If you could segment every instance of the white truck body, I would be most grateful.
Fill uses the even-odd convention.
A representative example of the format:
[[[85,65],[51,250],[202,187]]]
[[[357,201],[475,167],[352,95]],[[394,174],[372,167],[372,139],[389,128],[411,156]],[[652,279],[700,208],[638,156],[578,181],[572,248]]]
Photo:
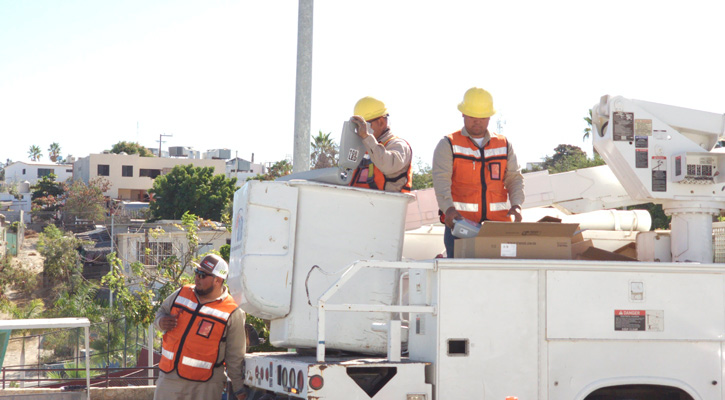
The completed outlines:
[[[584,400],[623,399],[724,400],[725,266],[712,263],[712,215],[725,207],[725,181],[715,172],[725,167],[724,154],[708,153],[725,127],[724,116],[606,96],[593,112],[595,144],[607,161],[619,164],[613,170],[622,186],[613,185],[601,166],[595,173],[576,173],[575,179],[561,182],[591,182],[580,191],[551,187],[559,178],[539,175],[532,200],[535,206],[561,201],[569,211],[592,211],[603,206],[658,202],[674,217],[672,235],[645,233],[636,214],[624,224],[616,219],[610,224],[629,227],[631,240],[647,258],[680,262],[625,262],[501,259],[440,259],[402,261],[405,217],[410,196],[292,180],[284,182],[250,182],[236,193],[229,282],[231,293],[247,313],[271,320],[271,342],[279,347],[296,348],[297,352],[247,354],[244,381],[252,389],[249,400],[302,399],[448,400],[453,399],[561,399]],[[416,229],[410,253],[438,254],[442,245],[426,240],[426,233],[442,241],[438,228]],[[608,181],[604,193],[592,177],[602,177]],[[671,252],[661,246],[654,243],[665,237]]]

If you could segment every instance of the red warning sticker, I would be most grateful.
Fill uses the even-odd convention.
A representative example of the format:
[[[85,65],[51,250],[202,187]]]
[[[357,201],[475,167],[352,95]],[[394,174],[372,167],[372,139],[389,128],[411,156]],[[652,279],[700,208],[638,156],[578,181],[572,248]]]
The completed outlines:
[[[615,310],[614,315],[614,327],[615,331],[664,331],[664,312],[661,310]]]

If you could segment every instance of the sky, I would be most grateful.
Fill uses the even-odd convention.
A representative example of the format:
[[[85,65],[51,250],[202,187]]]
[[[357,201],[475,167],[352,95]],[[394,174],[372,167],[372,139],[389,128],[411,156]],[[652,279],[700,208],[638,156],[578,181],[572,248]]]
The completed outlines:
[[[725,1],[614,0],[540,1],[317,0],[314,4],[312,67],[311,136],[329,132],[338,144],[342,126],[359,98],[373,95],[387,104],[392,132],[410,142],[416,163],[431,164],[432,152],[440,138],[461,128],[462,119],[457,107],[467,89],[476,85],[492,93],[496,112],[490,127],[510,138],[521,164],[540,161],[560,144],[578,145],[591,154],[591,141],[582,141],[588,110],[606,94],[725,114],[725,58],[723,51]],[[108,149],[121,140],[135,142],[150,148],[174,146],[188,146],[200,151],[227,148],[239,157],[261,163],[278,161],[293,156],[298,2],[291,0],[262,1],[136,0],[114,1],[70,0],[0,0],[0,160],[27,161],[30,145],[39,146],[48,162],[47,150],[54,141],[60,144],[63,156],[82,157]]]

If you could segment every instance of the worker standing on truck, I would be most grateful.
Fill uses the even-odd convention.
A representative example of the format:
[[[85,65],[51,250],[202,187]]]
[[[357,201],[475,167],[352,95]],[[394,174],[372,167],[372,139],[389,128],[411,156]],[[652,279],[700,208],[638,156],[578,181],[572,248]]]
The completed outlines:
[[[369,188],[393,192],[410,192],[412,181],[412,149],[406,141],[393,135],[388,125],[389,115],[384,103],[372,97],[364,97],[357,102],[354,108],[354,116],[349,120],[357,126],[357,133],[362,140],[367,152],[360,165],[354,172],[350,186]]]
[[[523,180],[513,147],[505,136],[488,131],[490,118],[495,112],[491,94],[483,89],[474,87],[466,91],[462,102],[457,107],[462,114],[464,124],[463,129],[443,137],[438,144],[433,154],[432,177],[442,223],[446,224],[444,236],[447,257],[453,258],[453,244],[456,237],[451,234],[455,221],[464,218],[479,223],[486,220],[501,221],[522,221],[521,206],[524,201]]]
[[[226,382],[225,366],[236,392],[237,400],[246,399],[242,368],[246,348],[245,315],[229,294],[224,284],[229,270],[228,264],[218,255],[211,254],[204,257],[195,268],[195,285],[185,285],[164,300],[155,318],[155,326],[164,332],[162,343],[162,356],[159,366],[160,371],[154,396],[154,400],[203,399],[220,399]]]

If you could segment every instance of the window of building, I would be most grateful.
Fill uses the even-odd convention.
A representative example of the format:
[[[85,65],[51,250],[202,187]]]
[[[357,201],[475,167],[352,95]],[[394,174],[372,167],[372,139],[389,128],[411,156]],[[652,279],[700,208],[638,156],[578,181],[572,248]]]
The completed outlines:
[[[133,175],[133,166],[129,165],[123,165],[122,168],[122,176],[125,177],[132,177]]]
[[[26,169],[22,169],[22,175],[25,175],[26,173]]]
[[[142,169],[144,168],[140,169],[139,176],[144,177],[149,177],[153,179],[154,178],[161,174],[161,170],[157,169]]]
[[[141,242],[137,242],[137,261],[139,261],[145,265],[155,266],[167,258],[173,255],[172,242],[149,242],[147,248],[147,243]]]
[[[73,169],[66,169],[67,174],[68,173],[72,173],[73,171]]]
[[[99,164],[98,167],[98,175],[101,176],[109,176],[110,174],[110,166],[108,165]]]
[[[37,173],[37,177],[40,178],[47,176],[53,173],[53,170],[51,169],[42,168],[38,168]]]

